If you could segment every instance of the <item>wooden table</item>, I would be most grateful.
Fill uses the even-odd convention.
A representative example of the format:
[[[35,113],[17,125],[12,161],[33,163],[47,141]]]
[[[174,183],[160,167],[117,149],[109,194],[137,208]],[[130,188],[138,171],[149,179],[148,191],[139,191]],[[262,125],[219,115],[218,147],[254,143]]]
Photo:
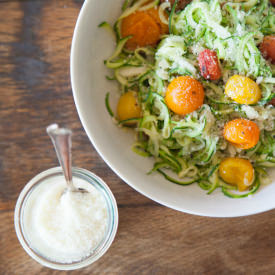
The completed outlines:
[[[162,206],[137,193],[115,175],[101,159],[90,143],[80,123],[74,104],[70,85],[69,62],[71,40],[76,19],[83,1],[71,0],[0,0],[0,271],[0,275],[33,274],[65,274],[66,272],[54,271],[39,265],[28,256],[18,242],[14,229],[13,214],[16,200],[22,188],[34,175],[48,168],[58,166],[53,148],[44,128],[51,123],[56,122],[71,127],[74,132],[73,147],[74,165],[92,170],[106,181],[112,190],[118,202],[120,219],[118,233],[112,246],[100,260],[89,267],[69,274],[275,274],[275,210],[250,217],[221,219],[200,217],[178,212]]]

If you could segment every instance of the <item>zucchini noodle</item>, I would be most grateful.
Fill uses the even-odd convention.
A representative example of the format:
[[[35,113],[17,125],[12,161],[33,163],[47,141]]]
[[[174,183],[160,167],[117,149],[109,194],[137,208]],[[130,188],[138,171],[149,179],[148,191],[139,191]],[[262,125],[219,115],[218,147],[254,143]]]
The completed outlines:
[[[168,25],[169,23],[169,22],[166,17],[165,15],[165,11],[169,8],[171,8],[171,6],[170,2],[164,2],[160,5],[159,10],[159,15],[160,19],[162,22],[163,23]]]
[[[231,198],[241,198],[251,195],[257,191],[262,183],[267,181],[268,174],[265,169],[275,167],[275,108],[268,103],[275,97],[275,66],[262,56],[259,46],[265,35],[275,34],[275,8],[266,0],[236,0],[232,1],[218,0],[194,0],[181,11],[176,11],[177,0],[173,6],[168,2],[142,0],[132,1],[126,0],[122,9],[122,13],[114,25],[113,31],[108,23],[104,22],[100,26],[111,32],[116,39],[116,47],[112,55],[104,63],[114,74],[107,79],[114,79],[119,83],[121,95],[128,91],[136,91],[142,112],[142,117],[115,122],[120,126],[127,126],[129,121],[135,121],[136,140],[133,144],[132,151],[143,157],[151,157],[155,162],[148,174],[158,172],[167,180],[180,185],[187,185],[195,183],[209,194],[219,187],[223,194]],[[162,37],[156,48],[150,47],[141,47],[132,51],[125,49],[125,44],[132,36],[121,38],[120,27],[122,19],[137,11],[144,11],[159,6],[159,18],[163,24],[169,25],[169,34]],[[203,86],[205,94],[204,104],[197,110],[184,116],[180,116],[169,110],[164,99],[167,86],[174,78],[183,75],[189,75],[201,82]],[[224,140],[222,134],[224,123],[235,118],[247,118],[257,123],[261,131],[259,143],[251,149],[241,150],[236,148]],[[237,192],[236,187],[223,182],[218,173],[220,162],[227,157],[239,157],[250,160],[254,168],[255,173],[254,182],[246,192]],[[224,93],[225,84],[229,78],[236,74],[247,76],[257,82],[262,92],[261,100],[252,105],[242,105],[235,102]],[[201,77],[198,61],[198,54],[205,49],[215,50],[220,61],[222,77],[216,81],[208,81]],[[105,99],[106,107],[110,115],[116,117],[110,107],[108,93]]]
[[[137,9],[140,11],[144,11],[149,9],[152,8],[156,7],[159,3],[159,0],[156,0],[146,5],[141,7],[142,8]]]

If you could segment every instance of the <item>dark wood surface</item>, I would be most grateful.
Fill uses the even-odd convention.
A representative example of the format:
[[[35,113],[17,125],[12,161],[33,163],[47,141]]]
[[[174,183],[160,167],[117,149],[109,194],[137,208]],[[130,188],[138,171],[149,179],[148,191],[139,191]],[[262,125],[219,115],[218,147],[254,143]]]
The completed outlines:
[[[115,175],[101,159],[90,143],[80,123],[73,101],[70,83],[69,68],[69,60],[71,40],[76,19],[83,1],[71,0],[30,0],[20,1],[12,0],[6,1],[0,0],[0,274],[10,275],[21,274],[65,274],[66,272],[54,271],[39,265],[28,256],[18,242],[14,229],[13,214],[16,200],[22,188],[32,177],[43,170],[57,165],[57,161],[50,141],[44,129],[50,123],[55,122],[71,127],[74,132],[73,147],[74,165],[92,170],[106,181],[112,190],[118,202],[120,222],[117,235],[113,244],[106,254],[94,264],[81,270],[67,273],[74,274],[275,274],[275,210],[249,217],[222,219],[199,217],[178,212],[162,206],[137,193]]]

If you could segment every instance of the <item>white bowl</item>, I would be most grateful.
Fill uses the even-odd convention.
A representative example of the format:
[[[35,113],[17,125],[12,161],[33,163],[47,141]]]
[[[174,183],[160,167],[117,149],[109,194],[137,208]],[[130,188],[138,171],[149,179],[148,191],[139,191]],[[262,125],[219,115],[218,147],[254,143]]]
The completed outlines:
[[[205,216],[220,217],[233,217],[254,214],[275,208],[275,169],[273,169],[273,184],[261,188],[251,197],[240,199],[232,199],[223,195],[219,188],[209,195],[195,184],[188,186],[179,186],[167,181],[159,174],[148,175],[146,174],[153,164],[153,159],[140,157],[131,151],[131,146],[134,140],[132,131],[119,128],[115,125],[106,110],[104,102],[105,94],[110,91],[111,104],[114,108],[119,95],[116,82],[106,80],[105,76],[111,73],[103,65],[103,60],[108,58],[114,50],[115,42],[107,30],[97,28],[102,21],[113,23],[120,14],[123,0],[103,0],[99,1],[91,0],[86,0],[81,10],[74,32],[71,54],[71,79],[74,98],[78,113],[84,128],[89,138],[100,155],[116,174],[137,191],[157,202],[174,209],[188,213]]]

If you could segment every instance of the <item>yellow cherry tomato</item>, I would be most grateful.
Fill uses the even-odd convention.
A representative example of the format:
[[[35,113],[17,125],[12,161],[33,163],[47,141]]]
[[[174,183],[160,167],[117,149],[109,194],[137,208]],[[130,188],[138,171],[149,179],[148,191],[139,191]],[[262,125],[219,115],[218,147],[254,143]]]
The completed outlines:
[[[117,107],[117,114],[120,121],[133,118],[137,118],[141,116],[141,109],[139,105],[137,100],[137,96],[135,92],[134,91],[130,91],[125,93],[120,97]],[[132,124],[136,122],[134,122],[129,122],[126,124]]]
[[[238,75],[232,75],[234,76],[230,77],[225,86],[225,94],[235,101],[240,104],[254,104],[258,102],[261,97],[261,91],[259,87],[256,82],[249,78],[244,76]]]
[[[230,157],[225,159],[221,162],[221,163],[219,167],[219,174],[222,179],[227,183],[237,186],[239,191],[244,191],[249,188],[249,186],[253,183],[254,177],[254,169],[252,165],[249,160],[241,158],[234,157]]]

